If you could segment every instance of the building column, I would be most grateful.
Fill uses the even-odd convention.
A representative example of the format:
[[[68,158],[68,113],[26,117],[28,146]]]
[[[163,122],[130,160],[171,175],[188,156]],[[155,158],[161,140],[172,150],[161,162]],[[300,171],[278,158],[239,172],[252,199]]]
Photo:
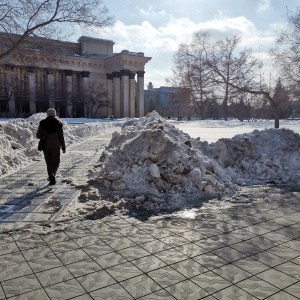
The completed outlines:
[[[73,71],[71,70],[64,70],[65,76],[66,88],[65,86],[66,96],[66,111],[67,117],[73,117],[73,111],[72,94],[72,79]]]
[[[36,75],[33,68],[29,68],[27,69],[28,79],[28,84],[29,96],[30,114],[35,114],[36,112]]]
[[[112,101],[112,82],[113,78],[112,74],[106,74],[107,78],[107,97],[108,101],[107,112],[107,117],[111,116],[112,114],[112,106],[113,108]]]
[[[83,96],[84,106],[84,117],[87,118],[91,118],[91,105],[89,101],[89,94],[88,90],[90,81],[89,76],[90,72],[88,71],[83,71],[82,73],[81,71],[82,79]]]
[[[8,111],[9,117],[14,117],[16,112],[15,101],[15,88],[16,90],[14,71],[12,67],[10,69],[9,67],[7,78],[8,96]]]
[[[137,103],[136,110],[136,117],[143,117],[144,115],[144,76],[145,72],[143,71],[137,71],[137,81],[136,100],[136,105]]]
[[[54,76],[52,72],[51,71],[47,71],[47,76],[48,94],[49,104],[49,108],[55,108],[55,91],[54,80]]]
[[[120,117],[120,102],[121,98],[120,89],[121,84],[120,79],[121,76],[120,72],[114,72],[112,73],[113,77],[113,92],[112,96],[113,100],[113,107],[112,112],[114,117]]]
[[[129,98],[130,106],[129,104],[130,109],[129,116],[133,118],[135,117],[135,113],[136,109],[135,104],[135,74],[134,72],[130,72],[130,74],[129,79],[130,77],[129,88],[130,92],[129,93]]]
[[[129,84],[129,80],[130,70],[123,69],[122,71],[121,69],[121,117],[129,117],[129,99],[130,93]]]

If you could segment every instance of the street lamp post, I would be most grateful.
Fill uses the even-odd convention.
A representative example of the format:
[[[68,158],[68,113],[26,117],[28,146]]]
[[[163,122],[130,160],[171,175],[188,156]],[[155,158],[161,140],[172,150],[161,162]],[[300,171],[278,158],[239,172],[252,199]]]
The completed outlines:
[[[179,110],[180,106],[181,105],[177,105],[177,109],[178,121],[180,120]]]

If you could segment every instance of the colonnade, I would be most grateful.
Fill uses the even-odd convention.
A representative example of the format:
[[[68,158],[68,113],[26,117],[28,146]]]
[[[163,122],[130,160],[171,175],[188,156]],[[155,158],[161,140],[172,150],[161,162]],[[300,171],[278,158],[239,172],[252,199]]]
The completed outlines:
[[[123,69],[118,72],[112,72],[111,74],[107,74],[107,87],[108,91],[112,91],[111,100],[112,98],[112,115],[115,117],[139,117],[144,116],[144,71],[133,72],[127,69]],[[137,75],[137,84],[135,84],[135,75]]]

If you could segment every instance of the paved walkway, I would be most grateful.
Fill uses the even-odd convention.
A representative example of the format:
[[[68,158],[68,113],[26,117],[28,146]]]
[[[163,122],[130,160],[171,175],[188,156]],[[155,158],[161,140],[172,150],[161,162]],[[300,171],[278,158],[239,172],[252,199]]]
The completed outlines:
[[[107,217],[98,221],[76,221],[62,231],[45,234],[38,234],[15,230],[0,236],[0,299],[76,299],[80,300],[93,299],[156,299],[207,299],[258,299],[287,300],[300,299],[300,193],[287,191],[271,194],[268,200],[258,205],[237,207],[225,210],[204,211],[199,210],[196,218],[192,219],[176,216],[151,216],[145,215]],[[44,162],[41,161],[0,180],[1,231],[17,229],[30,224],[51,222],[75,194],[76,190],[66,183],[59,182],[54,188],[48,188],[44,174]],[[108,134],[104,137],[97,137],[73,148],[68,155],[63,156],[60,171],[65,175],[83,179],[85,172],[98,160],[101,147],[97,150],[100,144],[104,145],[110,139]],[[60,204],[55,208],[45,204],[53,199],[59,200]]]

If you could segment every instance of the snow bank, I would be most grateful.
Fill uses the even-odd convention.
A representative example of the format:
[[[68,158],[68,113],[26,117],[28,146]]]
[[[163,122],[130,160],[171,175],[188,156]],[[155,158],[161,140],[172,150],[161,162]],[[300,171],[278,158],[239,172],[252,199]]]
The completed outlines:
[[[154,111],[143,118],[131,120],[124,122],[120,134],[115,132],[110,143],[102,154],[97,165],[89,176],[89,186],[81,194],[79,198],[82,202],[100,199],[102,193],[107,193],[114,203],[126,199],[134,207],[146,210],[173,209],[180,206],[188,199],[202,199],[206,197],[213,197],[232,193],[241,185],[270,181],[290,182],[296,184],[300,182],[300,156],[299,152],[300,136],[291,130],[281,129],[255,130],[250,134],[238,135],[231,139],[223,139],[211,144],[192,138],[178,129],[162,118]]]
[[[36,133],[39,122],[46,117],[46,113],[37,113],[26,119],[12,119],[4,123],[0,123],[0,176],[2,176],[25,166],[34,161],[42,159],[42,153],[37,150],[38,139],[36,139]],[[68,148],[76,143],[80,143],[89,137],[98,134],[107,128],[115,125],[114,123],[106,122],[99,122],[76,125],[70,125],[63,121],[64,127],[64,134],[67,148]]]

